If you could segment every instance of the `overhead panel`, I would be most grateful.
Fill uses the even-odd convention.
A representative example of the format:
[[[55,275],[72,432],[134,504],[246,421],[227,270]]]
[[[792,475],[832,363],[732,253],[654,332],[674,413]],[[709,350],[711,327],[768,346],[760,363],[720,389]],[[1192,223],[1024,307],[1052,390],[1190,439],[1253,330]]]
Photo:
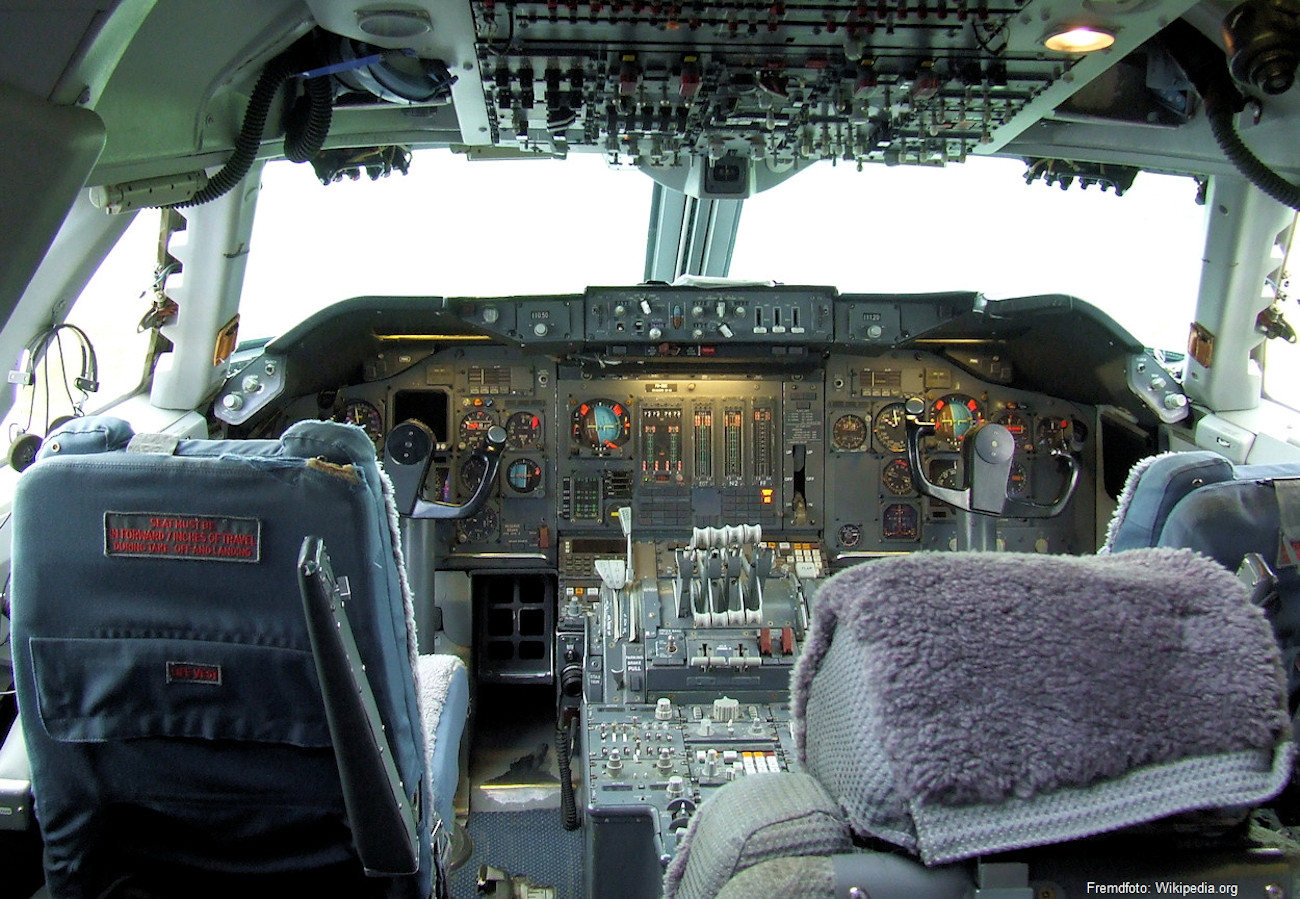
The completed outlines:
[[[471,3],[491,141],[528,152],[565,152],[572,147],[599,148],[616,164],[637,164],[651,170],[700,169],[692,194],[727,195],[728,159],[759,174],[733,192],[741,197],[814,160],[939,165],[998,148],[1184,9],[1188,3],[1007,2],[1003,0],[872,0],[861,2],[783,3],[506,2],[478,0]],[[1050,52],[1040,42],[1058,24],[1080,22],[1115,33],[1114,49],[1090,56]]]

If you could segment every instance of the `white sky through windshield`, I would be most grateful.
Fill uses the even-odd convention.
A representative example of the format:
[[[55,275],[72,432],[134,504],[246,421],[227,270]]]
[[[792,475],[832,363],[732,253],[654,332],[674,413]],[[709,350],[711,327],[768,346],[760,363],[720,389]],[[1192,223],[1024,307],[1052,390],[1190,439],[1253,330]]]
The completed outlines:
[[[862,171],[820,164],[745,202],[731,268],[732,277],[797,284],[827,284],[846,292],[915,292],[975,289],[992,298],[1054,292],[1077,295],[1106,311],[1146,343],[1169,349],[1182,349],[1194,306],[1204,223],[1192,179],[1142,174],[1126,195],[1023,184],[1023,162],[980,158],[942,169],[869,166]],[[264,173],[241,310],[242,337],[273,336],[325,305],[357,295],[507,296],[581,292],[588,285],[628,285],[642,279],[652,182],[635,169],[611,170],[600,155],[574,155],[562,161],[478,162],[437,151],[416,153],[409,175],[322,187],[309,167],[272,163]]]

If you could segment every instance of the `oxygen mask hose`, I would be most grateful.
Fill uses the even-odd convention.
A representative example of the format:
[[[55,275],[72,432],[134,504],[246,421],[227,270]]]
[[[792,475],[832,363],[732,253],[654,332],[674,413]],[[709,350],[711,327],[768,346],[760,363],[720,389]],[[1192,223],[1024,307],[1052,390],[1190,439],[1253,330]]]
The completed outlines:
[[[1274,200],[1300,211],[1300,188],[1286,181],[1255,156],[1236,132],[1233,117],[1245,107],[1245,100],[1234,84],[1223,51],[1197,29],[1184,21],[1176,20],[1167,27],[1163,33],[1167,49],[1201,96],[1212,135],[1226,156],[1247,180]]]

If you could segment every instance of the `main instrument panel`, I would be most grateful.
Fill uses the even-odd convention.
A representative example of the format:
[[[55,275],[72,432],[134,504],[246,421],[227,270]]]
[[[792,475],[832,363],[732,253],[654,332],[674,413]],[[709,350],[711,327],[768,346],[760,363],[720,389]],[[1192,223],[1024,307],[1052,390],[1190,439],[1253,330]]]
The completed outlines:
[[[455,501],[468,497],[483,470],[473,454],[490,427],[503,427],[508,437],[493,497],[477,516],[453,525],[445,564],[470,567],[519,557],[555,561],[559,538],[620,535],[620,509],[629,508],[637,535],[668,538],[697,528],[756,523],[768,533],[821,543],[833,563],[920,549],[956,549],[959,532],[955,510],[915,493],[905,449],[903,405],[908,398],[922,398],[936,431],[921,447],[926,476],[941,487],[961,485],[961,440],[977,422],[996,421],[1010,430],[1017,446],[1006,491],[1016,500],[1047,506],[1060,492],[1068,474],[1058,454],[1068,452],[1079,461],[1085,480],[1063,515],[1055,518],[1003,519],[997,526],[1002,548],[1044,552],[1091,552],[1095,535],[1096,409],[977,378],[941,355],[893,350],[872,356],[835,352],[779,370],[736,371],[734,366],[669,369],[648,374],[559,364],[552,355],[489,347],[464,347],[433,354],[394,377],[303,397],[285,409],[285,421],[324,415],[359,425],[378,443],[391,426],[414,417],[432,428],[438,448],[422,493],[430,500]]]

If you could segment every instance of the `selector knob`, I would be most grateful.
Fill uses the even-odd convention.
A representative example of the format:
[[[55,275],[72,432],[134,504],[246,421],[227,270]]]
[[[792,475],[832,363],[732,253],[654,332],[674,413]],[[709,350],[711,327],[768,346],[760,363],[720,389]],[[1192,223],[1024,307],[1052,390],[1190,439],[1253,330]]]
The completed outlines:
[[[674,775],[668,779],[667,788],[667,795],[674,798],[683,796],[685,792],[685,785],[683,777],[679,775]]]
[[[625,315],[627,310],[625,306],[622,303],[614,305],[613,314],[620,317]]]
[[[642,299],[640,302],[640,307],[642,312],[647,315],[651,313],[652,309],[650,302],[646,299]]]
[[[656,765],[660,770],[666,771],[671,769],[673,764],[672,751],[669,747],[661,747],[659,753]]]
[[[662,329],[657,326],[649,328],[648,335],[649,337],[656,340],[662,337]]]
[[[693,317],[697,319],[701,317],[705,314],[705,308],[701,305],[697,304],[692,307],[692,313]]]
[[[729,325],[724,323],[719,326],[719,332],[723,337],[728,338],[734,337],[734,332]]]
[[[671,699],[663,697],[658,699],[656,703],[655,716],[657,720],[670,720],[673,716],[673,707]]]
[[[620,751],[614,748],[611,752],[606,762],[606,772],[612,777],[618,776],[621,772],[623,768],[623,764]]]
[[[715,309],[717,317],[722,318],[725,316],[726,308],[724,302],[720,301],[716,303]]]
[[[713,722],[711,717],[704,717],[701,721],[697,730],[698,734],[706,737],[712,735],[713,729]]]
[[[718,768],[718,751],[712,748],[707,751],[704,769],[705,775],[709,777],[716,776]]]

